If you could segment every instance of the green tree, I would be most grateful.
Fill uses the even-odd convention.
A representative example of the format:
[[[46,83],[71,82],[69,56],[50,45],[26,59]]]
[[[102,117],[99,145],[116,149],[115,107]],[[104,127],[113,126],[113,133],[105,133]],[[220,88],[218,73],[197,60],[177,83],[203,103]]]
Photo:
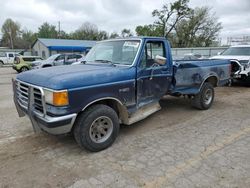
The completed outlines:
[[[162,36],[161,33],[161,28],[156,26],[157,25],[149,24],[151,25],[137,26],[135,30],[137,35],[140,36]]]
[[[40,38],[57,38],[58,36],[58,31],[56,30],[56,26],[52,25],[50,25],[50,24],[46,22],[42,24],[38,29],[37,37],[38,36]]]
[[[129,29],[124,28],[121,32],[121,36],[124,37],[128,37],[133,36],[132,31]]]
[[[97,40],[98,38],[99,33],[98,31],[98,27],[96,25],[89,22],[84,22],[76,31],[71,34],[71,35],[73,39],[84,40]]]
[[[199,8],[195,8],[194,10],[189,13],[188,17],[182,20],[175,26],[176,36],[176,40],[175,42],[177,47],[191,47],[208,46],[212,45],[215,40],[218,36],[219,33],[222,28],[222,25],[214,15],[214,14],[209,13],[211,12],[209,8],[207,7],[203,7]]]
[[[154,23],[156,26],[160,28],[161,32],[161,36],[168,37],[175,27],[177,23],[188,15],[191,9],[188,7],[189,0],[177,0],[169,5],[165,4],[163,5],[162,9],[159,10],[157,9],[152,12],[152,16],[156,18],[156,19]]]
[[[13,20],[9,18],[7,19],[6,19],[2,26],[1,30],[3,34],[2,39],[2,44],[3,46],[7,46],[13,49],[14,48],[16,47],[16,41],[17,43],[19,36],[20,38],[20,31],[21,25],[17,22],[13,21]]]
[[[104,40],[108,39],[108,33],[105,31],[99,31],[98,33],[97,40]]]
[[[58,38],[63,39],[70,39],[70,35],[64,31],[62,29],[59,33],[58,31]]]
[[[110,34],[109,38],[111,39],[119,37],[119,34],[115,32],[114,32]]]
[[[22,33],[21,38],[18,44],[19,48],[28,49],[30,49],[32,44],[34,43],[37,38],[37,34],[32,32],[32,31],[27,30],[23,30]]]

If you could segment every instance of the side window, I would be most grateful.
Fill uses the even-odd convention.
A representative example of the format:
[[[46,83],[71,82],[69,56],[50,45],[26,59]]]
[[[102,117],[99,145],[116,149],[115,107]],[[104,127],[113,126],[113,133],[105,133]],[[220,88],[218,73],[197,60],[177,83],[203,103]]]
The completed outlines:
[[[66,59],[68,60],[69,59],[74,59],[75,57],[75,55],[73,53],[72,55],[68,55]]]
[[[156,57],[159,56],[166,58],[165,47],[163,42],[159,41],[150,41],[146,43],[144,50],[143,56],[141,62],[141,66],[142,68],[146,68],[150,67],[154,64],[156,63]]]
[[[76,59],[79,59],[83,57],[80,55],[76,55]]]
[[[65,56],[63,55],[58,56],[55,60],[55,61],[64,60]]]
[[[27,57],[22,59],[25,61],[30,62],[35,61],[35,58]]]
[[[14,55],[10,53],[9,56],[10,57],[14,57]]]

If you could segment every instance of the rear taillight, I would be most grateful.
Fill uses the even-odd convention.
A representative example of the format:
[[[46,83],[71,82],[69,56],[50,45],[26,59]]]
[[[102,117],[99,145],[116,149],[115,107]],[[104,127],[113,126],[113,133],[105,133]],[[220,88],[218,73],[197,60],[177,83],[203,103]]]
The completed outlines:
[[[17,57],[15,57],[14,63],[17,64],[21,63],[20,62],[20,59]]]

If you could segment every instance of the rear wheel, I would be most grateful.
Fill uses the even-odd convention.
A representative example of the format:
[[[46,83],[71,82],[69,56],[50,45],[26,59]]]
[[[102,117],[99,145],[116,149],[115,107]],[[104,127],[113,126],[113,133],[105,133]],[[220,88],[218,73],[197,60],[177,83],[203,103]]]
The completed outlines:
[[[0,67],[3,67],[4,64],[1,60],[0,63]]]
[[[25,66],[21,68],[20,71],[20,72],[24,72],[29,70],[29,68]]]
[[[118,117],[116,113],[113,109],[108,106],[100,104],[91,107],[86,111],[78,116],[78,117],[75,123],[74,130],[73,129],[75,139],[78,144],[82,147],[90,151],[100,151],[112,145],[118,135],[119,129],[119,122]]]
[[[208,82],[205,82],[203,85],[199,94],[195,95],[193,99],[192,100],[192,106],[198,109],[205,110],[209,109],[211,106],[213,102],[214,98],[214,89],[212,84]]]

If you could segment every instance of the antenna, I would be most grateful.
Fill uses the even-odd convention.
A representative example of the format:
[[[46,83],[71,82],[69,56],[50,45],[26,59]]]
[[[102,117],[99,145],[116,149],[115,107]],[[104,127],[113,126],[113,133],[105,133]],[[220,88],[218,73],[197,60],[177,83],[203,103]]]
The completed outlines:
[[[58,31],[59,29],[58,33],[58,37],[60,40],[61,35],[60,37],[61,33],[60,26],[60,21],[58,21]]]

